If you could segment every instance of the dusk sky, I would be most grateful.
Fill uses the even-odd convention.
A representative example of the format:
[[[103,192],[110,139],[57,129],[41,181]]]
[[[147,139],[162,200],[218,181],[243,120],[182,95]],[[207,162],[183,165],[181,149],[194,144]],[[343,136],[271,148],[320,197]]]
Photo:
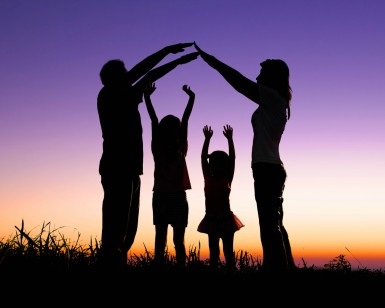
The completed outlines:
[[[250,0],[228,1],[211,0],[177,1],[96,1],[0,0],[0,240],[14,236],[23,219],[28,232],[38,234],[43,224],[49,222],[68,238],[75,240],[79,232],[85,245],[101,237],[102,204],[103,194],[98,167],[102,151],[102,138],[95,100],[101,87],[99,72],[103,64],[111,59],[122,59],[129,69],[147,56],[168,45],[195,41],[201,48],[234,68],[253,81],[259,73],[261,62],[268,58],[281,58],[289,65],[292,91],[291,114],[281,144],[281,156],[288,174],[284,196],[284,224],[289,234],[296,263],[320,266],[343,253],[354,267],[385,268],[385,29],[385,2],[381,0],[267,1]],[[246,251],[256,258],[262,258],[257,209],[255,202],[251,166],[252,125],[251,116],[257,106],[237,92],[214,70],[199,57],[195,61],[179,66],[157,82],[152,99],[159,118],[171,114],[181,117],[189,98],[181,87],[187,83],[196,94],[196,101],[189,122],[187,163],[193,188],[187,192],[189,204],[189,219],[185,240],[187,249],[200,246],[202,259],[208,256],[207,235],[195,231],[205,212],[200,153],[204,138],[202,128],[209,124],[214,131],[209,151],[221,149],[227,151],[227,142],[222,133],[224,124],[233,126],[236,155],[236,166],[231,195],[231,208],[246,226],[235,233],[234,252]],[[151,134],[149,117],[144,102],[140,107],[143,129],[144,155],[139,226],[135,242],[129,253],[141,254],[146,250],[153,251],[155,230],[152,220],[153,157],[150,148]],[[184,53],[167,56],[160,64],[166,63],[186,53],[196,51],[190,46]],[[173,255],[172,230],[169,226],[168,249]]]

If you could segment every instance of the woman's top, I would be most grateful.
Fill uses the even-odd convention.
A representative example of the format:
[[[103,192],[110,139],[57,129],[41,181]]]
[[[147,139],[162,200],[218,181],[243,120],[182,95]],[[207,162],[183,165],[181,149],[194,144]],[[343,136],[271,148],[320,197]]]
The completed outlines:
[[[286,112],[287,106],[286,100],[275,90],[266,86],[259,84],[260,105],[253,114],[251,120],[254,134],[253,138],[252,153],[252,164],[260,162],[279,164],[283,164],[280,156],[279,147],[282,135],[285,129],[287,118]]]

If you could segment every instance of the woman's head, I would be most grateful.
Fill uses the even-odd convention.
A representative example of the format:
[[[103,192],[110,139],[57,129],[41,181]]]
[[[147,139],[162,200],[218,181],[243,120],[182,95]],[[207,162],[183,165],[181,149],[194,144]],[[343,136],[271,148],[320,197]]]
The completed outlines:
[[[229,168],[229,157],[227,153],[223,151],[214,151],[209,155],[208,160],[209,165],[212,175],[217,176],[225,176],[228,174]]]
[[[124,62],[118,59],[113,59],[115,60],[111,60],[104,64],[100,72],[100,77],[102,84],[106,86],[113,85],[122,81],[127,72],[126,68],[125,67]]]
[[[285,98],[289,101],[291,100],[291,89],[289,81],[289,77],[290,75],[288,66],[283,60],[277,59],[268,59],[260,63],[261,68],[260,73],[257,78],[257,81],[262,84],[275,89]]]
[[[287,100],[289,112],[290,112],[290,102],[292,98],[292,91],[289,80],[290,74],[288,65],[284,61],[280,59],[268,59],[260,63],[261,68],[260,73],[257,78],[257,82],[261,84],[265,85],[274,89],[279,93]]]

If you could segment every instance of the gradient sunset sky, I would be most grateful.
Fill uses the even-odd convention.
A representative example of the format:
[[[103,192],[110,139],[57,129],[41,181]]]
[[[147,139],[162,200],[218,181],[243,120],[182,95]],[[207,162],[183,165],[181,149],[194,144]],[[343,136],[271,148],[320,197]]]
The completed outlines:
[[[101,87],[99,72],[105,61],[118,58],[124,61],[128,69],[147,56],[167,45],[196,41],[201,48],[254,80],[260,69],[259,63],[268,58],[280,58],[288,62],[293,96],[291,114],[281,145],[281,155],[288,173],[284,198],[284,223],[289,233],[296,263],[302,265],[302,260],[320,267],[340,254],[345,255],[353,267],[385,268],[385,39],[385,1],[351,1],[275,1],[240,0],[236,1],[201,0],[187,1],[95,1],[1,0],[0,8],[0,240],[12,237],[23,219],[31,234],[39,233],[43,223],[50,223],[68,238],[76,240],[78,232],[86,245],[93,239],[100,240],[103,192],[98,171],[99,160],[102,152],[102,139],[95,99]],[[186,238],[187,249],[201,245],[201,257],[207,257],[207,235],[195,231],[204,214],[203,179],[200,162],[204,125],[209,125],[215,130],[209,151],[221,149],[227,151],[227,143],[221,131],[227,123],[233,127],[236,152],[236,167],[231,196],[231,208],[246,226],[235,234],[234,251],[246,251],[256,258],[262,257],[257,210],[254,197],[251,163],[252,128],[250,121],[256,106],[230,87],[225,80],[200,58],[177,68],[158,81],[152,99],[159,118],[171,113],[181,117],[188,99],[181,87],[187,83],[196,94],[196,102],[190,118],[187,162],[193,188],[187,192],[190,210]],[[151,134],[149,118],[144,103],[139,107],[142,115],[144,147],[144,173],[142,177],[141,204],[137,237],[130,253],[142,253],[146,249],[153,251],[155,231],[152,221],[153,158],[150,149]],[[169,226],[168,248],[173,255],[172,230]],[[160,64],[164,64],[183,54],[167,56]],[[188,47],[184,53],[196,51],[193,47]]]

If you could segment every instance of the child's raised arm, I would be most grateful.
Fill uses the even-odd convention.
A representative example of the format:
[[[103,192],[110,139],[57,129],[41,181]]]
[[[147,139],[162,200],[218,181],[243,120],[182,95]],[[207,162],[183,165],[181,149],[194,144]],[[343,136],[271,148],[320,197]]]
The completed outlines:
[[[202,148],[201,155],[201,162],[202,170],[204,178],[206,178],[209,174],[208,154],[208,151],[211,138],[213,134],[213,131],[210,126],[205,125],[203,129],[203,131],[205,138]]]
[[[234,174],[235,166],[235,149],[233,139],[233,128],[229,125],[228,124],[224,126],[223,135],[227,138],[228,142],[229,160],[229,179],[230,183],[232,182]]]
[[[183,85],[182,89],[183,89],[184,93],[185,91],[189,97],[189,99],[186,107],[183,114],[181,122],[181,127],[182,131],[181,134],[181,138],[187,141],[188,125],[188,121],[192,111],[194,105],[195,99],[195,94],[190,88],[188,85]]]
[[[158,123],[158,118],[157,116],[151,100],[151,95],[156,89],[155,83],[148,82],[145,86],[144,91],[144,96],[146,107],[150,117],[151,121],[154,126],[154,124],[157,125]]]
[[[194,105],[195,99],[195,94],[190,88],[188,85],[183,85],[182,89],[183,89],[184,93],[185,91],[189,97],[188,103],[186,107],[182,118],[182,125],[183,123],[183,122],[187,122],[190,116]]]

